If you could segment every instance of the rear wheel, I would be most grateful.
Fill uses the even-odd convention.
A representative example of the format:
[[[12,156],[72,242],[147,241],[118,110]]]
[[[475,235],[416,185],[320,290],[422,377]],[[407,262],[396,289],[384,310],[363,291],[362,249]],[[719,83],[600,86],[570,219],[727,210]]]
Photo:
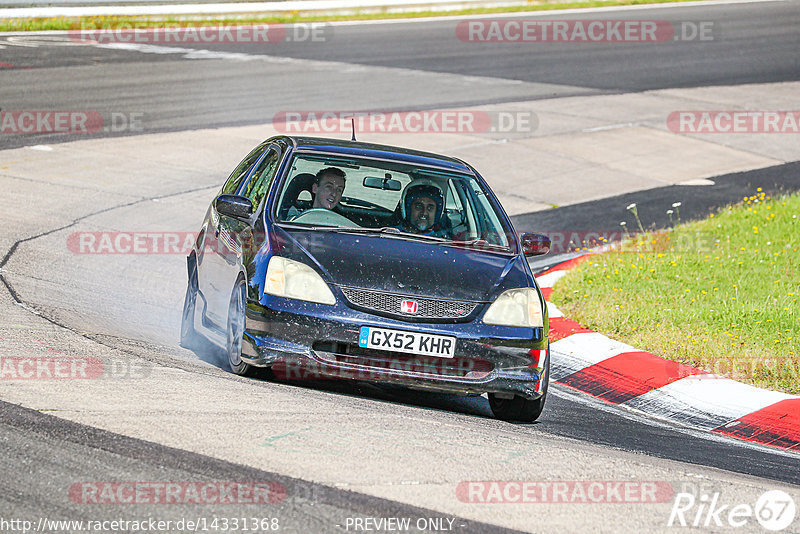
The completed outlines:
[[[252,366],[244,362],[241,358],[245,319],[245,311],[246,289],[244,280],[239,279],[233,290],[230,303],[227,324],[227,351],[229,364],[233,372],[238,375],[245,376],[252,376],[256,369]]]
[[[519,396],[515,396],[510,399],[499,398],[491,392],[488,396],[491,409],[496,418],[506,421],[531,422],[535,421],[542,413],[545,403],[547,394],[549,379],[549,350],[543,375],[543,391],[542,396],[534,400],[529,399]]]

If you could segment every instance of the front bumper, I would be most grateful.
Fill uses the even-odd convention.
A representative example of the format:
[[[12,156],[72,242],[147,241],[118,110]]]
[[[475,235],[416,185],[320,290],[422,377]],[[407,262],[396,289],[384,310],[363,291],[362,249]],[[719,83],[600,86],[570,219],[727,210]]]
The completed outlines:
[[[469,323],[411,323],[357,311],[340,304],[329,306],[274,297],[269,299],[269,306],[250,303],[247,307],[242,359],[251,365],[272,368],[277,377],[298,380],[345,379],[400,384],[407,387],[459,394],[495,393],[504,396],[518,395],[530,399],[539,398],[545,389],[542,377],[546,377],[545,368],[548,363],[546,329],[504,327],[484,324],[477,321]],[[456,337],[456,357],[452,359],[409,355],[403,353],[361,348],[358,343],[361,326],[369,326],[452,336]]]

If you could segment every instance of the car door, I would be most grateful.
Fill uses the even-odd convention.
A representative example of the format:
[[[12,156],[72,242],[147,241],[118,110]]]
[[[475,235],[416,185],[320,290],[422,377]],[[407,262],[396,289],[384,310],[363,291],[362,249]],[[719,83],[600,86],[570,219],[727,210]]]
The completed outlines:
[[[255,256],[267,238],[264,223],[264,214],[270,191],[273,187],[283,159],[286,154],[285,147],[278,147],[278,151],[270,151],[261,161],[258,166],[244,186],[241,194],[249,198],[254,206],[254,212],[253,225],[250,232],[239,233],[243,250],[242,259],[242,266],[247,274],[247,280],[251,281],[256,269]],[[248,300],[259,301],[259,287],[248,283]]]
[[[215,208],[212,201],[202,228],[201,237],[198,241],[197,268],[198,289],[205,304],[203,308],[203,323],[207,326],[222,326],[227,318],[227,307],[230,294],[230,287],[226,285],[225,280],[219,278],[220,242],[220,215]],[[267,143],[262,143],[249,153],[236,167],[224,184],[218,194],[236,194],[254,166],[268,148]],[[224,305],[219,304],[224,301]],[[224,306],[224,310],[219,309]]]
[[[267,147],[234,193],[249,198],[253,205],[253,211],[249,220],[245,221],[222,215],[212,208],[217,218],[214,231],[215,245],[211,252],[212,256],[207,259],[209,272],[213,278],[216,298],[211,311],[213,321],[221,326],[226,323],[231,293],[237,278],[251,258],[254,245],[253,240],[264,236],[258,236],[254,226],[257,221],[263,199],[276,174],[282,153],[276,144]]]

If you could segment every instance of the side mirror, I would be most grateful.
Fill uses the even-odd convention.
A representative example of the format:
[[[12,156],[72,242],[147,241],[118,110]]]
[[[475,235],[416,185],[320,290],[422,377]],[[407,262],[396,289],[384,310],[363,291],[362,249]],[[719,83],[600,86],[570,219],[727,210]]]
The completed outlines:
[[[523,233],[520,237],[523,253],[526,256],[534,256],[546,254],[550,251],[551,241],[549,237],[543,234],[531,233]]]
[[[252,201],[248,198],[243,196],[223,194],[218,196],[215,200],[214,205],[216,210],[223,215],[238,219],[249,219],[253,210]]]

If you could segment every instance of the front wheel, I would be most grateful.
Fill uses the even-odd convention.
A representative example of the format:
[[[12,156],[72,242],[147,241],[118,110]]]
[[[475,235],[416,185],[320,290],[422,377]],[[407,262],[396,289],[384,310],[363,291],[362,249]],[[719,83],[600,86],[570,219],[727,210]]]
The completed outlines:
[[[546,397],[546,393],[542,395],[539,399],[532,400],[519,396],[515,396],[511,399],[506,399],[498,398],[495,394],[489,393],[489,401],[491,409],[496,418],[506,421],[531,422],[535,421],[540,415],[544,407]]]
[[[510,399],[498,398],[494,393],[489,393],[489,403],[492,411],[495,417],[503,421],[534,422],[541,414],[545,404],[547,394],[549,379],[549,352],[546,360],[542,379],[543,383],[543,391],[542,396],[534,400],[529,399],[519,396],[515,396]]]
[[[244,280],[240,279],[235,286],[232,294],[229,309],[227,324],[227,351],[229,364],[233,372],[238,375],[245,376],[250,376],[254,374],[255,368],[244,362],[241,358],[245,319],[245,309],[246,289]]]

